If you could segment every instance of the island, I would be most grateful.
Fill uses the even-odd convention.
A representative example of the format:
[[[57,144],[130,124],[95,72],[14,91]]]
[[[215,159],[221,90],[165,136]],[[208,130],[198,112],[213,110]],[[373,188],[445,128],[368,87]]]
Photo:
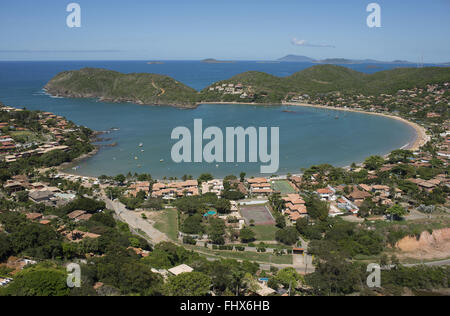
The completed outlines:
[[[222,61],[210,58],[209,59],[205,59],[201,61],[202,63],[215,64],[225,64],[236,63],[233,61]]]

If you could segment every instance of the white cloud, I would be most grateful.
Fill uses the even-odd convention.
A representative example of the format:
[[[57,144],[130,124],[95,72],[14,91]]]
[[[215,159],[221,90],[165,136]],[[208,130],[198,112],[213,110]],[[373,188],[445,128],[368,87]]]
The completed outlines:
[[[308,41],[304,40],[300,40],[296,38],[293,38],[291,41],[291,43],[295,46],[312,47],[316,47],[331,48],[335,48],[335,46],[334,45],[322,44],[310,44]]]

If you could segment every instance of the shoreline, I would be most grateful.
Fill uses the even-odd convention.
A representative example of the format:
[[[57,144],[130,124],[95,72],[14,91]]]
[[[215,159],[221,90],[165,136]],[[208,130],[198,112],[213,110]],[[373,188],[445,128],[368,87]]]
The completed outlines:
[[[399,121],[413,128],[415,132],[415,140],[398,149],[404,149],[414,151],[418,150],[430,141],[430,138],[427,134],[426,128],[416,123],[395,115],[384,113],[371,112],[367,111],[347,108],[317,105],[305,103],[284,102],[280,104],[268,104],[244,102],[206,102],[202,103],[198,103],[197,106],[206,105],[243,105],[266,106],[292,106],[316,108],[322,109],[357,113],[380,116]],[[57,167],[57,169],[60,173],[70,175],[94,179],[98,179],[98,177],[88,176],[67,172],[67,169],[79,162],[95,156],[99,152],[100,148],[96,146],[96,148],[91,152],[77,158],[72,162],[63,164]],[[278,175],[278,177],[287,177],[287,173],[286,174]],[[341,168],[346,168],[349,166]]]
[[[304,103],[289,103],[287,102],[282,104],[285,105],[317,108],[332,110],[335,110],[347,112],[351,112],[365,114],[381,116],[399,121],[408,125],[414,129],[416,134],[414,141],[399,149],[405,149],[413,151],[417,151],[429,142],[430,138],[427,134],[426,128],[414,122],[410,121],[406,119],[392,114],[373,112],[348,108],[333,107],[329,106],[316,105]]]
[[[206,102],[202,103],[198,103],[197,106],[204,105],[243,105],[266,106],[291,106],[306,107],[323,109],[358,113],[371,115],[375,115],[397,120],[404,123],[408,125],[414,129],[416,134],[414,141],[399,149],[407,149],[412,151],[416,151],[429,142],[430,138],[427,134],[427,130],[422,126],[416,123],[403,118],[392,114],[373,112],[362,110],[347,108],[318,105],[306,103],[283,102],[279,104],[251,103],[252,102]]]

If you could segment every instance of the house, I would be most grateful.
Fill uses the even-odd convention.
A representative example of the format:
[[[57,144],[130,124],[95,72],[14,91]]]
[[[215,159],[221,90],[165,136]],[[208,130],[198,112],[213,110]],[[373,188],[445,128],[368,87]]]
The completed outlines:
[[[382,193],[389,194],[390,190],[390,187],[385,185],[376,185],[372,186],[372,192],[375,193],[379,193],[384,194]]]
[[[67,215],[69,219],[71,219],[75,221],[75,222],[88,221],[92,216],[92,214],[88,214],[87,212],[80,210],[76,210],[78,211],[74,211]]]
[[[138,182],[133,184],[129,187],[130,191],[130,194],[135,197],[136,197],[139,192],[143,192],[147,195],[149,195],[150,191],[150,182],[146,181],[142,182]]]
[[[23,184],[17,181],[13,181],[9,180],[9,182],[8,180],[4,186],[4,188],[7,192],[12,193],[13,193],[25,190],[25,188]]]
[[[331,201],[336,200],[335,193],[336,191],[334,190],[330,187],[326,188],[320,189],[319,188],[316,192],[322,200],[327,200]]]
[[[194,271],[194,269],[189,266],[185,264],[183,264],[168,270],[172,275],[177,276],[184,273],[190,273]]]
[[[308,212],[306,207],[305,205],[305,201],[297,194],[290,194],[286,197],[282,197],[285,202],[285,209],[283,210],[283,214],[288,215],[289,218],[291,222],[295,223],[300,219],[306,216],[307,216]]]
[[[221,196],[221,194],[224,189],[223,181],[221,180],[213,180],[206,182],[202,183],[202,194],[211,193],[213,193],[217,195],[217,196]]]
[[[29,220],[34,221],[42,219],[43,215],[39,213],[30,213],[26,215],[26,218]]]
[[[253,184],[259,184],[268,183],[268,180],[265,178],[251,178],[253,179],[248,179],[247,181],[250,185]]]
[[[352,192],[345,197],[352,202],[357,206],[359,206],[363,203],[365,199],[370,198],[372,195],[370,193],[363,191],[359,190],[355,185]]]
[[[29,193],[29,199],[35,203],[39,204],[40,203],[52,203],[53,205],[53,201],[54,197],[53,192],[47,191],[43,191],[31,190]]]

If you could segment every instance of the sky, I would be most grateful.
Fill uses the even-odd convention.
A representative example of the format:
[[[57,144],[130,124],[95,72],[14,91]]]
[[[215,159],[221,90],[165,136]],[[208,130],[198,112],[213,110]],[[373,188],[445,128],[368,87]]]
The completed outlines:
[[[196,60],[206,58],[241,60],[274,60],[289,54],[303,55],[318,59],[331,58],[394,60],[406,60],[418,62],[422,55],[425,63],[450,62],[450,0],[314,0],[125,0],[1,0],[0,5],[0,60]],[[68,28],[66,21],[67,16],[66,7],[73,2],[79,3],[81,10],[81,27]],[[366,21],[369,14],[366,9],[369,4],[376,1],[381,7],[381,27],[369,28]]]

